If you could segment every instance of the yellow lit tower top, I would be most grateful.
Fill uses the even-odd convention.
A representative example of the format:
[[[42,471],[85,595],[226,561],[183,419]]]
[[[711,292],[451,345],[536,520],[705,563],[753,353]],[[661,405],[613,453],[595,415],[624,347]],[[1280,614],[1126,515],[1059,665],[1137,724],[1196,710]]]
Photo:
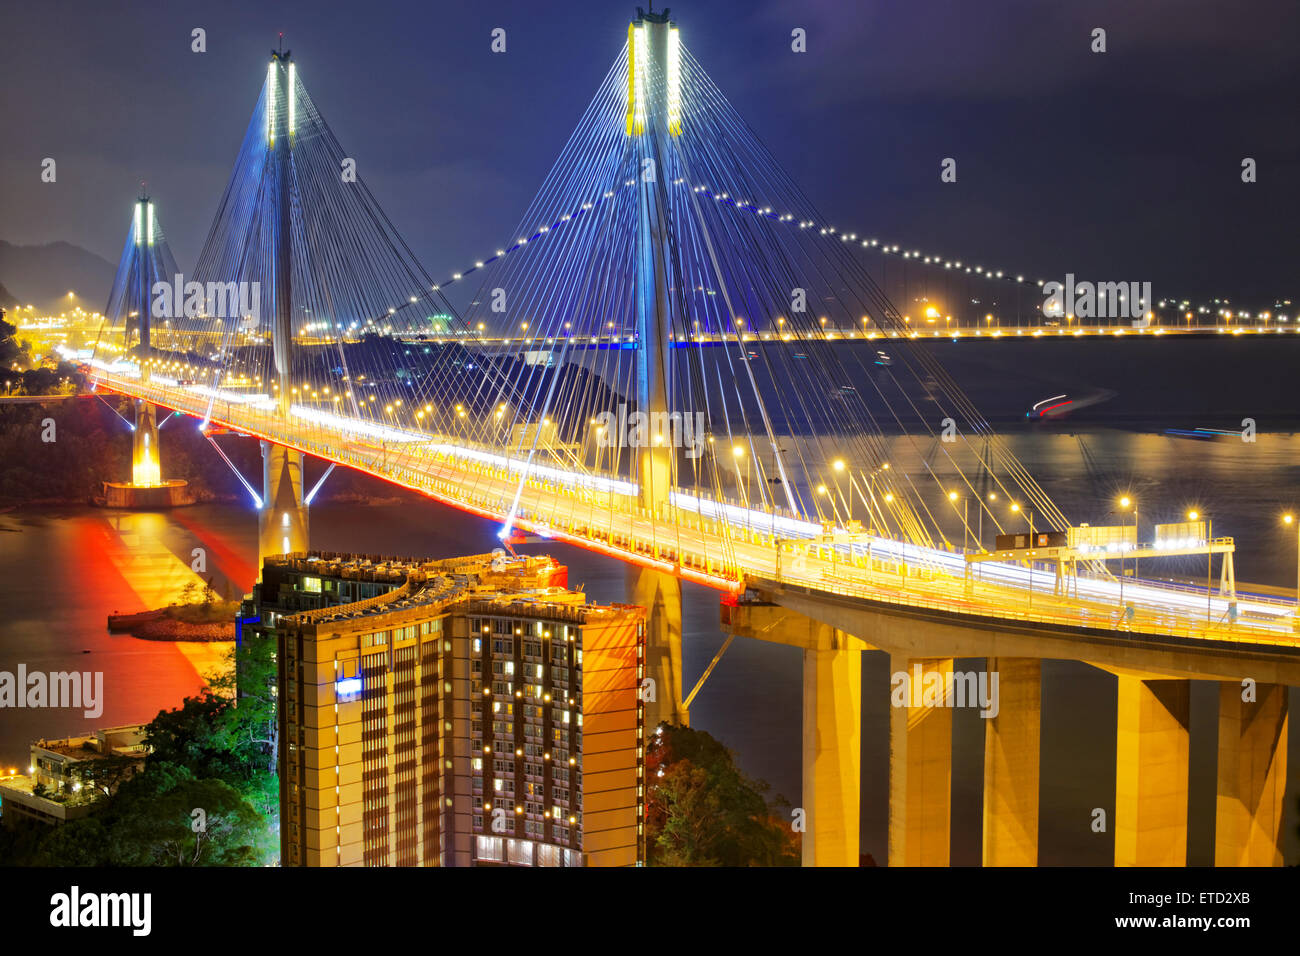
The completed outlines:
[[[672,137],[682,133],[681,99],[680,38],[677,26],[670,21],[667,7],[659,14],[637,8],[637,19],[631,22],[628,29],[628,85],[627,136],[639,136],[644,134],[650,121],[662,104],[667,130]]]

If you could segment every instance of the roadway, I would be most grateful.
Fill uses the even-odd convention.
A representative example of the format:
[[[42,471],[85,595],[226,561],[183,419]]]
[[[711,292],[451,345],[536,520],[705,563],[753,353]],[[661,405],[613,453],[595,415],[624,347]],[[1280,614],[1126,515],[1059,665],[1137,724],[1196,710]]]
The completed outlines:
[[[153,383],[88,368],[101,386],[377,476],[475,514],[529,531],[732,593],[742,592],[748,579],[893,605],[923,608],[988,619],[1257,644],[1297,646],[1295,602],[1239,594],[1234,621],[1227,601],[1200,588],[1142,580],[1126,580],[1120,602],[1120,582],[1108,577],[1067,577],[1067,593],[1058,593],[1054,569],[990,561],[969,572],[964,554],[865,535],[833,541],[823,540],[821,526],[794,516],[760,511],[678,490],[664,513],[652,514],[638,506],[635,485],[617,477],[507,456],[451,436],[434,436],[297,408],[289,422],[239,396],[227,402],[192,387]]]

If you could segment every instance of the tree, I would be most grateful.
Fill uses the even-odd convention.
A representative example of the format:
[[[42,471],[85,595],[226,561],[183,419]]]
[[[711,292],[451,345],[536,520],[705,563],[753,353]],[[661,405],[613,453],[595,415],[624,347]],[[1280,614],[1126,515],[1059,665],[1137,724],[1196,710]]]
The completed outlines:
[[[733,753],[705,731],[662,724],[647,746],[647,847],[650,864],[676,866],[761,866],[798,865],[800,857],[799,837],[790,828],[789,817],[778,816],[779,800],[770,806],[766,797],[767,785],[750,779],[736,766]]]
[[[39,841],[39,845],[28,861],[34,865],[63,867],[67,866],[98,867],[109,865],[110,860],[106,851],[108,841],[106,828],[101,820],[94,816],[72,821],[49,829]]]
[[[223,713],[222,722],[231,746],[237,749],[246,768],[247,787],[240,791],[267,815],[272,816],[278,812],[279,795],[278,772],[278,702],[274,691],[278,677],[275,639],[254,637],[243,641],[234,651],[234,666],[212,682],[213,689],[233,700],[233,705]]]
[[[273,851],[269,832],[259,814],[229,785],[217,779],[186,780],[160,794],[131,798],[120,808],[107,835],[108,856],[113,864],[131,866],[246,866],[259,864]]]
[[[77,782],[81,784],[81,792],[84,796],[83,802],[111,795],[116,792],[120,785],[136,773],[141,763],[139,759],[118,754],[108,754],[76,762],[69,765],[69,775]]]

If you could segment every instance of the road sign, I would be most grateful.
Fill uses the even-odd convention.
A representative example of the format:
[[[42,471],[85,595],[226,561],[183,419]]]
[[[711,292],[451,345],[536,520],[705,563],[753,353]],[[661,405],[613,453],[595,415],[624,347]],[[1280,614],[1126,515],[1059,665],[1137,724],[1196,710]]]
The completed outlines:
[[[1067,536],[1065,532],[1045,531],[1035,533],[1031,536],[1028,532],[997,535],[995,541],[995,551],[1026,550],[1044,548],[1059,548],[1067,546]]]
[[[1137,541],[1136,529],[1133,525],[1110,526],[1085,526],[1073,527],[1068,530],[1068,546],[1082,554],[1093,552],[1117,552],[1135,549]]]
[[[1159,524],[1155,525],[1155,547],[1159,549],[1164,548],[1189,548],[1204,544],[1207,540],[1207,524],[1203,521],[1180,522],[1182,523]]]

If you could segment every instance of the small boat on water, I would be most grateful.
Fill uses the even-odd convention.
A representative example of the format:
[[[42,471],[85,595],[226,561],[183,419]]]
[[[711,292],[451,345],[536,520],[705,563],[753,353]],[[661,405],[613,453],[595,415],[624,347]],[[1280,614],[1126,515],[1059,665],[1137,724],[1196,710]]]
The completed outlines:
[[[1171,437],[1187,438],[1201,440],[1215,440],[1221,438],[1241,438],[1242,432],[1238,430],[1227,430],[1198,427],[1194,429],[1165,429],[1165,434]]]

